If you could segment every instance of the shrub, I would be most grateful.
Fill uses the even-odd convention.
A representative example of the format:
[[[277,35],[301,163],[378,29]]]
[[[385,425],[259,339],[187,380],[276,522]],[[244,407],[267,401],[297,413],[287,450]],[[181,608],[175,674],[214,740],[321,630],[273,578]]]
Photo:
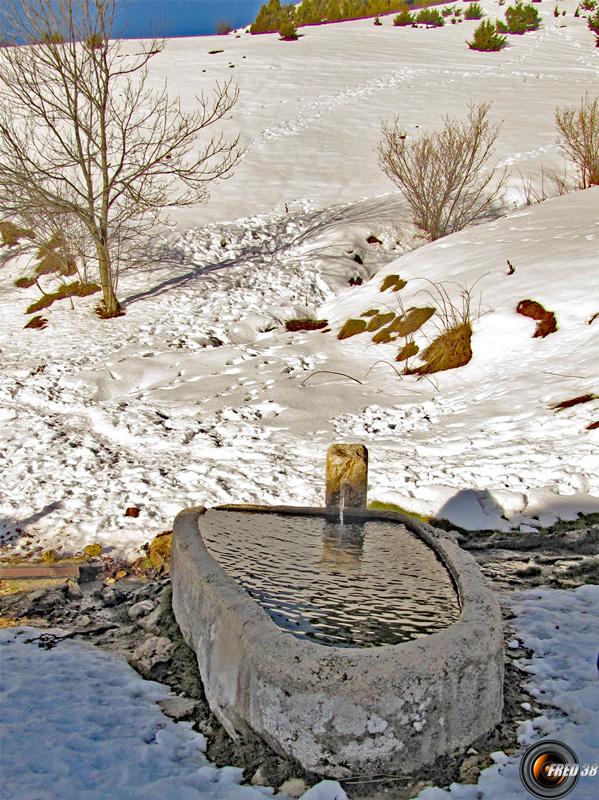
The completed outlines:
[[[469,5],[464,14],[464,18],[470,20],[475,20],[482,19],[484,13],[482,7],[477,3],[473,3]]]
[[[233,28],[229,20],[218,20],[216,24],[216,33],[219,35],[226,35],[232,32]]]
[[[255,21],[250,27],[250,34],[278,32],[280,29],[282,22],[290,18],[288,10],[281,7],[280,0],[268,0],[259,10],[258,14]]]
[[[587,23],[590,30],[598,36],[599,36],[599,9],[595,14],[589,17]]]
[[[374,25],[377,26],[382,26],[383,23],[381,21],[378,16],[376,18],[375,16]]]
[[[86,38],[85,42],[85,46],[89,49],[100,49],[106,44],[107,40],[98,33],[92,33]]]
[[[579,184],[582,189],[599,184],[599,97],[591,101],[587,95],[580,101],[580,107],[557,108],[555,112],[555,121],[560,139],[560,145],[566,156],[575,166],[579,176]]]
[[[596,6],[596,4],[595,0],[583,0],[580,4],[580,8],[585,11],[591,11],[595,10]]]
[[[515,6],[508,7],[505,14],[508,32],[511,34],[522,34],[539,28],[541,19],[536,9],[529,3],[525,5],[518,1]]]
[[[504,47],[506,43],[506,36],[499,35],[497,26],[489,20],[485,20],[478,26],[474,32],[472,41],[467,42],[470,49],[486,52],[494,51],[498,51]]]
[[[392,124],[383,124],[382,139],[378,146],[379,164],[383,170],[398,187],[410,206],[415,223],[428,234],[432,240],[461,229],[477,218],[491,211],[499,197],[503,182],[503,177],[495,183],[492,171],[484,171],[493,152],[500,126],[491,126],[488,120],[489,103],[469,107],[468,116],[464,122],[445,117],[442,129],[430,133],[424,132],[416,139],[402,138],[403,132],[397,117]]]
[[[293,41],[298,39],[297,30],[292,20],[288,19],[283,21],[280,26],[279,31],[280,36],[282,40],[287,41]]]
[[[497,19],[495,25],[496,31],[502,34],[506,34],[510,31],[508,31],[508,27],[505,23],[504,21]],[[504,39],[507,37],[503,37]]]
[[[404,10],[394,17],[393,22],[393,26],[411,26],[415,21],[414,17],[408,10]]]
[[[416,23],[425,25],[428,27],[440,27],[444,25],[444,21],[442,16],[437,9],[431,8],[422,8],[415,19]]]
[[[455,7],[453,6],[447,6],[441,9],[441,13],[443,17],[448,17],[452,16],[455,12]]]
[[[406,374],[418,374],[422,375],[429,374],[465,366],[472,358],[471,342],[472,332],[471,323],[467,321],[444,331],[435,338],[422,353],[422,358],[425,363],[417,368],[406,370]]]

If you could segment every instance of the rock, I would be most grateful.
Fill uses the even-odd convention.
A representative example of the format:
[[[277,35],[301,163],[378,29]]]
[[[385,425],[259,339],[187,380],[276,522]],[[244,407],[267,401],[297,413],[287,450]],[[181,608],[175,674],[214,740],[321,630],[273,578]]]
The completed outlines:
[[[339,507],[343,495],[345,507],[366,507],[367,489],[368,452],[365,446],[360,444],[333,444],[328,448],[326,463],[326,497],[325,502],[327,507]]]
[[[301,778],[290,778],[283,783],[279,788],[278,792],[293,798],[300,798],[308,789],[307,785]]]
[[[85,614],[78,616],[76,620],[78,626],[81,627],[86,627],[91,624],[92,620],[91,617],[86,614]]]
[[[159,621],[162,614],[162,609],[158,605],[153,611],[146,616],[142,617],[137,620],[138,624],[148,633],[159,633]]]
[[[262,766],[260,766],[251,777],[251,784],[255,786],[268,786],[269,783],[264,773]]]
[[[117,604],[117,595],[115,591],[111,586],[107,586],[102,590],[101,594],[101,598],[103,602],[106,606],[113,606]]]
[[[77,600],[83,598],[83,593],[79,585],[76,581],[72,580],[68,580],[64,587],[64,593],[67,599],[73,600]]]
[[[192,717],[197,707],[197,702],[189,698],[178,696],[173,696],[161,700],[158,704],[165,715],[176,721],[187,719]]]
[[[35,590],[27,594],[27,600],[33,604],[40,603],[38,602],[47,596],[47,590]]]
[[[173,644],[167,637],[151,637],[136,648],[131,657],[132,663],[144,674],[150,673],[153,667],[168,662],[173,650]]]
[[[135,621],[148,615],[154,608],[154,603],[150,600],[142,600],[131,606],[128,610],[128,615],[131,620]]]
[[[459,770],[459,782],[462,783],[472,784],[476,783],[481,770],[480,760],[480,756],[476,755],[470,755],[465,758]]]
[[[136,518],[138,517],[140,513],[140,509],[136,507],[128,507],[125,511],[125,516],[130,517]]]

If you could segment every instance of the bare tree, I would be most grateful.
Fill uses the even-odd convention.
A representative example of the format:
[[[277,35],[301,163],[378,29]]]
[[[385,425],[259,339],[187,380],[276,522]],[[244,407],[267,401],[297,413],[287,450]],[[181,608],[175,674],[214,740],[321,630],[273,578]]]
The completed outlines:
[[[566,156],[575,166],[579,175],[579,184],[581,189],[585,189],[595,185],[599,185],[599,96],[592,101],[586,94],[578,109],[574,106],[563,108],[557,108],[555,112],[555,120],[560,140],[560,145]]]
[[[169,100],[166,83],[159,89],[151,88],[147,64],[164,48],[163,40],[141,41],[127,44],[111,38],[117,0],[2,0],[0,37],[13,45],[0,48],[0,213],[17,223],[47,220],[61,220],[60,229],[72,227],[85,236],[97,267],[103,295],[103,315],[113,316],[121,312],[116,290],[120,266],[131,245],[151,229],[167,207],[206,202],[210,182],[228,177],[241,155],[238,138],[228,139],[222,134],[220,122],[233,107],[239,94],[230,81],[215,85],[212,97],[199,96],[195,110],[183,112],[179,99]],[[203,137],[209,127],[216,132]]]
[[[399,118],[382,126],[382,139],[378,146],[379,163],[382,169],[397,186],[410,205],[415,223],[428,234],[433,240],[463,228],[469,223],[491,211],[500,197],[505,175],[496,177],[492,170],[484,171],[494,149],[500,126],[491,126],[488,120],[489,104],[484,103],[476,106],[471,106],[466,120],[462,122],[445,117],[443,127],[438,131],[422,133],[418,138],[411,139],[402,128]]]

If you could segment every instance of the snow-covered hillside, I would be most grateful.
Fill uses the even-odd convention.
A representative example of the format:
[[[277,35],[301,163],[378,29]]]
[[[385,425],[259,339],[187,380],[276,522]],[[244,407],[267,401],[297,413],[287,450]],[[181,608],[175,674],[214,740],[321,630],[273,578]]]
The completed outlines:
[[[497,54],[475,53],[466,47],[474,21],[435,30],[393,28],[389,17],[379,29],[368,20],[307,29],[298,43],[282,43],[274,36],[219,38],[225,53],[207,55],[215,39],[176,40],[156,60],[155,81],[167,77],[186,105],[197,91],[234,74],[242,96],[230,125],[240,127],[248,150],[234,178],[216,187],[212,203],[174,216],[172,230],[158,233],[144,267],[122,274],[118,291],[127,308],[127,316],[103,323],[93,315],[94,297],[52,306],[46,330],[23,330],[23,311],[38,290],[17,290],[12,283],[23,267],[23,257],[5,261],[0,273],[0,407],[3,486],[0,504],[0,541],[29,552],[34,546],[71,550],[95,540],[130,557],[154,534],[171,526],[174,514],[184,506],[232,501],[322,503],[324,455],[331,441],[364,441],[371,451],[370,498],[397,502],[411,510],[445,517],[462,527],[528,527],[599,508],[598,431],[586,427],[599,418],[598,400],[555,413],[549,405],[597,390],[599,321],[588,322],[599,309],[598,188],[515,210],[521,178],[513,171],[506,216],[427,245],[415,235],[406,207],[375,163],[381,120],[402,112],[408,130],[438,125],[444,113],[463,116],[470,101],[493,100],[493,120],[505,120],[497,150],[498,166],[512,165],[529,174],[563,166],[553,126],[554,106],[575,102],[598,84],[599,56],[584,20],[572,18],[574,3],[567,2],[568,17],[555,19],[544,3],[542,30],[510,39],[509,47]],[[428,281],[444,284],[456,296],[460,286],[473,289],[473,359],[466,367],[425,378],[399,375],[382,361],[394,362],[398,344],[375,345],[367,333],[340,342],[336,335],[343,321],[371,309],[430,304]],[[556,314],[558,331],[533,340],[534,321],[514,313],[518,302],[533,299]],[[309,315],[329,320],[331,332],[286,333],[284,321]],[[394,273],[409,281],[399,294],[378,291],[383,277]],[[435,335],[435,316],[416,336],[422,346]],[[123,516],[129,505],[142,509],[138,518]],[[493,17],[501,10],[496,3],[482,2]],[[348,287],[351,277],[362,277],[363,285]],[[507,276],[508,258],[516,272]]]

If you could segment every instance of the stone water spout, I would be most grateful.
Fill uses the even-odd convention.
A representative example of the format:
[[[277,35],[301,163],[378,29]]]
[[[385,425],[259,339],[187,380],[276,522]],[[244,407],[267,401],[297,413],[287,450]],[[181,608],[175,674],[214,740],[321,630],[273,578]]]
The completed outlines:
[[[359,444],[343,444],[337,443],[330,446],[327,452],[326,471],[325,506],[329,509],[339,509],[339,520],[342,525],[344,510],[348,508],[366,508],[367,502],[368,454],[366,446]]]

